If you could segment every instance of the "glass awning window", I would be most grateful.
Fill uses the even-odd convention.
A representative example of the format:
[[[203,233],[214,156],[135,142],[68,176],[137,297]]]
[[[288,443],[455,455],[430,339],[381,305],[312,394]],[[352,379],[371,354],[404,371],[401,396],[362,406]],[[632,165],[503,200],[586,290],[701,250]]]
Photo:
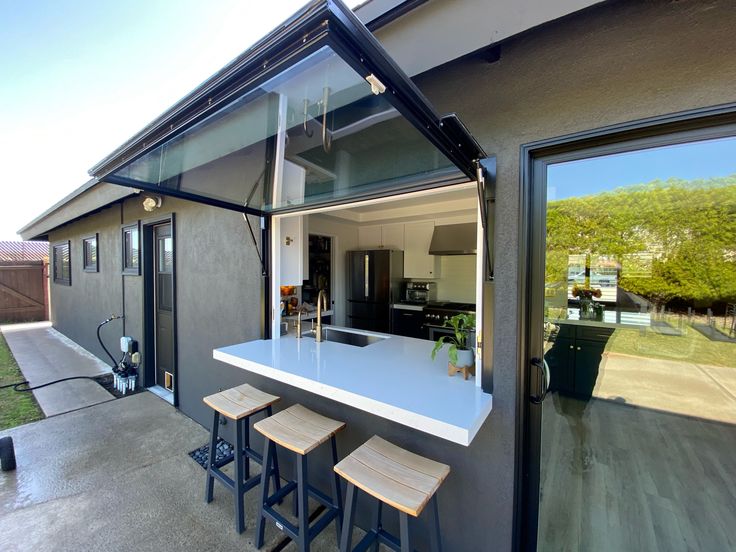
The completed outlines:
[[[212,98],[177,129],[162,122],[159,131],[171,131],[152,148],[130,143],[128,155],[120,151],[97,167],[105,181],[192,199],[247,212],[276,212],[406,190],[428,182],[435,183],[474,177],[473,161],[482,156],[480,148],[455,117],[440,119],[406,76],[398,70],[352,13],[338,2],[315,2],[295,17],[294,28],[301,26],[301,45],[296,49],[288,39],[282,39],[281,50],[271,43],[275,57],[260,68],[246,64],[239,70],[248,73],[250,83],[226,95],[220,94],[215,108],[211,108]]]

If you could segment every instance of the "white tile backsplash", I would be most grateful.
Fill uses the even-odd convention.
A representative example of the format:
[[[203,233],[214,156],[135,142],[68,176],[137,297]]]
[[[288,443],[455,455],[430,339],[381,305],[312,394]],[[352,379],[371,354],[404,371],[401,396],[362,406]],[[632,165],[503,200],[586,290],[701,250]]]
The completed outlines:
[[[475,303],[476,279],[476,255],[458,255],[456,256],[441,256],[441,279],[434,280],[437,284],[437,300]]]

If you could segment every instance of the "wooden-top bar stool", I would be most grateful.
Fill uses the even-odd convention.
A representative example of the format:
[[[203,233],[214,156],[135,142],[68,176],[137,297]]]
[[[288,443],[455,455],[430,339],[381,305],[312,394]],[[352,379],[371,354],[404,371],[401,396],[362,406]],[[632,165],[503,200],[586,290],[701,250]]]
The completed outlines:
[[[345,427],[345,423],[322,416],[300,405],[296,404],[272,416],[254,424],[254,428],[266,437],[263,456],[263,475],[261,481],[261,498],[259,502],[259,514],[256,547],[260,549],[263,544],[266,518],[273,520],[278,528],[289,536],[296,544],[299,552],[308,552],[311,542],[333,519],[337,518],[336,528],[339,541],[342,516],[342,497],[340,491],[339,478],[334,472],[331,478],[332,498],[309,485],[307,478],[307,454],[329,440],[332,448],[332,461],[333,467],[337,462],[337,452],[335,434]],[[297,465],[297,480],[288,482],[282,489],[276,488],[274,495],[269,495],[269,481],[266,473],[276,455],[276,444],[296,453]],[[298,519],[298,525],[294,525],[273,508],[274,504],[281,502],[285,496],[296,490],[294,514]],[[310,525],[308,506],[308,495],[325,507],[325,511]]]
[[[241,534],[245,529],[244,493],[257,485],[260,481],[261,475],[250,476],[250,459],[262,465],[264,458],[250,447],[249,422],[251,416],[260,413],[271,416],[272,406],[280,397],[263,392],[247,384],[239,386],[210,395],[203,398],[204,403],[213,409],[214,413],[207,466],[207,474],[205,496],[207,504],[213,500],[214,478],[220,480],[226,488],[234,494],[235,502],[235,528]],[[220,415],[236,422],[233,454],[217,461],[216,454]],[[268,470],[268,475],[273,477],[275,488],[280,489],[280,479],[277,460],[274,456],[272,468]],[[222,472],[221,468],[234,460],[234,475],[232,479]]]
[[[441,552],[441,540],[436,492],[450,471],[449,466],[423,457],[405,450],[377,436],[373,437],[337,464],[334,470],[348,482],[344,519],[340,544],[340,552],[349,552],[351,545],[357,496],[356,487],[377,499],[371,528],[354,550],[366,550],[373,544],[377,551],[379,542],[398,552],[413,551],[410,538],[408,516],[418,517],[427,504],[431,502],[430,541],[433,552]],[[382,507],[384,503],[398,509],[400,514],[400,541],[383,529],[381,523]]]

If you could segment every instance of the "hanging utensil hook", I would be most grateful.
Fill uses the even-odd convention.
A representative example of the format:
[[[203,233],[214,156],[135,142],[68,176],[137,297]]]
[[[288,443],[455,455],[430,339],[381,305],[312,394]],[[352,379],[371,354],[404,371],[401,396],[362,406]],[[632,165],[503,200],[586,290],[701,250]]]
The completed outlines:
[[[323,110],[322,131],[322,142],[323,148],[326,153],[330,153],[332,142],[332,136],[328,133],[327,126],[327,122],[328,100],[330,92],[330,87],[324,87],[323,92],[323,97],[322,106]]]
[[[308,128],[308,112],[309,100],[305,98],[303,102],[304,107],[303,110],[303,128],[305,135],[309,138],[313,137],[314,131]]]

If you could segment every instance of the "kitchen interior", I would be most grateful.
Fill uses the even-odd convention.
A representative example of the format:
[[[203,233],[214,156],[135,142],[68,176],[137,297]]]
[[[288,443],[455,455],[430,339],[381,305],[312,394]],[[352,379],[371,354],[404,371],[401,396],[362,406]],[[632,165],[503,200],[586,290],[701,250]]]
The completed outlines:
[[[281,333],[293,335],[314,325],[319,313],[322,323],[351,328],[433,341],[453,330],[443,325],[446,320],[458,313],[475,313],[477,272],[477,188],[473,185],[452,186],[424,194],[291,217],[281,218]]]

